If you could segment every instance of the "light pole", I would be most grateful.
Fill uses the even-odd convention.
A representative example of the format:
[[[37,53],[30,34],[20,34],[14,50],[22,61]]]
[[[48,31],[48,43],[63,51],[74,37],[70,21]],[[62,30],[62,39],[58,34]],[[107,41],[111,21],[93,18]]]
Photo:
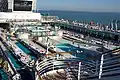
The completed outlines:
[[[104,58],[104,55],[102,53],[101,59],[100,68],[99,75],[99,79],[101,79],[102,71]]]
[[[47,49],[46,54],[48,54],[49,45],[48,36],[46,42],[47,40]]]
[[[103,53],[101,56],[100,68],[99,73],[99,78],[100,80],[102,75],[103,69],[103,63],[104,59],[104,55]],[[104,51],[104,50],[103,47],[104,49],[103,39],[102,40],[102,54]]]
[[[116,32],[118,30],[117,19],[115,24],[116,28]]]
[[[80,80],[80,76],[81,68],[81,62],[79,62],[79,66],[78,75],[78,80]]]

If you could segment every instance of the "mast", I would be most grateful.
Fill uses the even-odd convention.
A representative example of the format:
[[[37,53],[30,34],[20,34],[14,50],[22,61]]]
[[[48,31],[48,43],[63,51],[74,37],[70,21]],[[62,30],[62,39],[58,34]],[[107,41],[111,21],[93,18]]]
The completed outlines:
[[[111,25],[111,27],[112,25],[111,30],[113,30],[113,21],[112,19]]]
[[[116,28],[116,32],[118,29],[117,21],[118,23],[117,19],[115,24]]]
[[[37,10],[36,3],[37,5],[37,0],[32,0],[32,12],[33,10],[37,11]]]

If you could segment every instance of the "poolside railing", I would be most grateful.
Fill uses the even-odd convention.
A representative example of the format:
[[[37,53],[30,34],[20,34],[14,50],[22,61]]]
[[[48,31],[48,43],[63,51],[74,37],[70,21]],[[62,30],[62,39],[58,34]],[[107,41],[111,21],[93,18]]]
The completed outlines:
[[[80,79],[81,80],[96,80],[104,78],[109,77],[120,75],[120,63],[119,65],[120,61],[120,56],[119,54],[115,55],[111,53],[109,53],[105,55],[104,53],[102,57],[101,55],[101,60],[93,60],[95,61],[91,60],[90,61],[88,60],[82,60],[75,58],[70,58],[68,59],[60,57],[54,58],[56,57],[52,58],[49,58],[40,62],[38,66],[39,68],[40,66],[39,70],[40,76],[44,76],[44,74],[49,72],[52,71],[62,69],[66,71],[65,75],[66,74],[67,76],[68,74],[70,79],[70,75],[72,76],[71,78],[75,79],[73,80],[78,80],[78,76],[81,76],[79,77]],[[57,63],[62,63],[60,64],[56,64],[58,65],[53,64],[56,62]],[[81,66],[80,67],[79,65],[80,61],[81,62]],[[79,66],[80,68],[80,69],[79,71]],[[68,73],[69,71],[69,74]],[[81,75],[78,75],[79,74]]]
[[[39,63],[40,64],[36,67],[40,67],[38,68],[39,70],[39,72],[42,77],[45,73],[52,71],[60,69],[64,69],[68,75],[68,72],[70,72],[70,74],[72,77],[73,78],[74,76],[74,80],[77,80],[77,78],[79,67],[79,59],[78,61],[74,60],[71,60],[71,62],[65,61],[65,59],[61,60],[63,59],[60,60],[59,58],[57,61],[57,57],[55,60],[51,59],[47,59]],[[89,64],[89,62],[85,63],[86,62],[82,62],[81,67],[81,72],[80,70],[81,76],[84,76],[85,79],[86,77],[87,76],[91,74],[96,74],[96,69],[93,68],[97,68],[96,67],[96,63],[95,62],[93,67],[93,65],[89,65],[92,63]],[[59,64],[54,64],[57,63]],[[93,69],[91,70],[92,67]],[[82,78],[84,77],[80,77]]]

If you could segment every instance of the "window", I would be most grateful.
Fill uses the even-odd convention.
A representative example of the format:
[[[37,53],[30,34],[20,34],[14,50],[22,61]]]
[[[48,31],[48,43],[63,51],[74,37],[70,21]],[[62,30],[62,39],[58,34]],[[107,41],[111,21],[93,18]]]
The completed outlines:
[[[32,11],[32,0],[31,1],[25,0],[14,0],[14,6],[13,10],[16,11]]]

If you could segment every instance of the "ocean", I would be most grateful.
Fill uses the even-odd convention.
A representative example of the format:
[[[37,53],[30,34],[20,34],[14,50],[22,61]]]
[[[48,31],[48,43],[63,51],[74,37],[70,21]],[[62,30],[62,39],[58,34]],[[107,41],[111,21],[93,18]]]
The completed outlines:
[[[70,11],[61,11],[47,10],[41,10],[38,12],[43,13],[49,13],[49,15],[53,16],[57,16],[61,19],[69,20],[74,21],[72,20],[83,21],[87,22],[94,21],[96,23],[107,24],[111,23],[109,22],[113,20],[111,19],[120,20],[120,13],[105,12],[84,12]]]

